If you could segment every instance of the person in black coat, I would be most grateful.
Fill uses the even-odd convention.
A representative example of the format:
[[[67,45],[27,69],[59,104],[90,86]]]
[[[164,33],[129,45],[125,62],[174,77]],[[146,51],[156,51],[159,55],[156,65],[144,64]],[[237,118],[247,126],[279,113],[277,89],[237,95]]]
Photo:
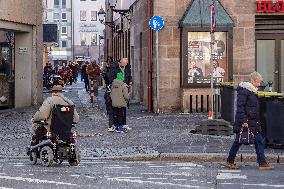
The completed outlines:
[[[126,58],[122,58],[120,61],[116,62],[111,62],[109,66],[109,70],[107,75],[109,84],[111,85],[114,79],[116,79],[116,77],[118,73],[122,73],[124,76],[125,77],[124,82],[125,83],[127,84],[129,91],[130,92],[131,92],[132,86],[132,80],[131,69],[131,65],[128,64],[128,59]],[[112,124],[113,116],[113,112],[112,108],[111,99],[110,100],[106,100],[107,99],[111,98],[109,97],[110,91],[106,90],[105,96],[105,100],[106,105],[107,109],[107,112],[109,112],[109,126],[108,131],[112,132],[113,130],[110,124]],[[123,116],[124,114],[123,121],[123,127],[129,130],[131,130],[131,129],[126,123],[126,107],[124,110]]]
[[[241,129],[245,129],[249,128],[254,135],[254,143],[256,151],[258,164],[260,170],[266,170],[274,168],[267,163],[264,153],[264,148],[263,139],[261,133],[261,129],[259,121],[259,103],[257,95],[257,91],[259,86],[263,79],[261,75],[257,72],[253,72],[250,76],[250,82],[241,82],[237,88],[237,109],[235,117],[234,130],[234,134],[235,132],[237,137],[241,130]],[[234,163],[235,158],[238,151],[241,145],[236,138],[233,143],[228,156],[225,166],[231,169],[235,169],[238,167]]]

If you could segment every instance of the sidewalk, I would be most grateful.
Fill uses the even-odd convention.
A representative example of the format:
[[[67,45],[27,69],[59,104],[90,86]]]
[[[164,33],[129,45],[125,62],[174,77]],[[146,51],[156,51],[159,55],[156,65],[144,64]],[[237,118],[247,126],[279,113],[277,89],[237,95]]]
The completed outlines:
[[[107,125],[107,118],[104,123],[98,126],[98,131],[104,135],[101,137],[94,138],[94,143],[97,147],[95,156],[103,157],[118,158],[130,160],[194,160],[221,161],[225,160],[233,140],[233,136],[229,137],[225,136],[213,136],[197,135],[190,133],[190,132],[201,119],[206,119],[206,115],[202,114],[167,113],[157,115],[153,113],[148,113],[143,106],[136,104],[131,104],[129,109],[127,109],[127,124],[134,129],[125,134],[109,133],[106,131]],[[244,161],[255,161],[256,156],[254,146],[242,146],[238,154],[239,161],[241,154]],[[271,161],[276,162],[279,156],[279,161],[284,163],[284,150],[278,149],[266,149],[265,151],[266,155]],[[105,106],[103,96],[105,90],[101,89],[95,102],[95,106],[94,110],[103,110],[105,113]]]
[[[80,121],[77,127],[78,135],[78,141],[83,159],[102,158],[109,158],[135,160],[169,160],[220,161],[224,161],[227,155],[233,140],[233,136],[229,137],[225,136],[208,136],[189,133],[201,119],[205,119],[207,115],[201,114],[167,113],[157,115],[153,113],[148,113],[143,106],[136,104],[131,104],[129,109],[127,109],[127,124],[134,129],[124,134],[107,132],[108,120],[105,110],[104,99],[103,100],[104,89],[100,90],[94,104],[90,103],[88,94],[83,87],[83,83],[79,82],[71,87],[67,86],[65,89],[65,95],[73,100],[76,106],[80,116]],[[25,148],[30,142],[30,122],[31,116],[38,110],[38,106],[29,108],[17,109],[0,111],[0,140],[2,144],[0,147],[0,157],[27,157],[25,153]],[[242,146],[238,154],[238,158],[242,153],[244,161],[255,161],[255,152],[254,147],[248,146]],[[279,154],[281,163],[284,163],[284,150],[276,149],[266,149],[265,154],[271,158],[272,162],[276,162]],[[45,97],[50,96],[50,93],[44,93]]]

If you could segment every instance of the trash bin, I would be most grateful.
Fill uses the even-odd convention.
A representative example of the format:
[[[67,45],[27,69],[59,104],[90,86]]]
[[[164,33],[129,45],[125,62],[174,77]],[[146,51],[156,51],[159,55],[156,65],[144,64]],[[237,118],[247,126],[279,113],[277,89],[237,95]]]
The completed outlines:
[[[236,88],[238,85],[237,83],[227,82],[225,83],[220,83],[220,87],[221,103],[221,118],[231,123],[231,124],[234,123],[236,108],[236,97],[237,95]]]
[[[279,148],[277,147],[283,148],[284,146],[284,95],[279,93],[271,92],[259,92],[258,94],[260,105],[260,122],[262,129],[262,134],[265,140],[265,145],[273,148],[274,147]]]

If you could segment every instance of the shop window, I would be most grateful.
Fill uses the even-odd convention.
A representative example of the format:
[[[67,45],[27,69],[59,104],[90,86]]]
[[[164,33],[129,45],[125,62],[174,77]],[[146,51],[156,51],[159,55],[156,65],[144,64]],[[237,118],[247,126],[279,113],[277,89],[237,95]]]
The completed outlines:
[[[86,35],[84,33],[80,33],[80,38],[81,46],[86,46]]]
[[[91,21],[97,21],[97,11],[91,11]]]
[[[94,32],[91,36],[91,45],[93,46],[97,46],[97,34],[95,33]]]
[[[187,66],[185,67],[188,71],[186,75],[186,80],[189,85],[194,84],[194,85],[205,84],[210,84],[211,80],[211,74],[210,61],[211,57],[210,52],[210,44],[211,38],[209,32],[188,32],[188,41],[187,52],[188,50]],[[227,40],[227,32],[215,32],[215,43],[213,47],[213,75],[214,83],[217,83],[221,82],[228,81],[228,71]]]
[[[86,21],[87,19],[86,11],[85,10],[81,10],[80,13],[80,21]]]

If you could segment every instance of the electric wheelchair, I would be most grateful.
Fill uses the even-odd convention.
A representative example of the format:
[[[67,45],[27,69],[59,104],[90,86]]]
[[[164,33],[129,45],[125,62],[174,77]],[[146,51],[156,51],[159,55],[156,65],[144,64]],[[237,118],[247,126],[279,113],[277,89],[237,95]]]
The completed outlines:
[[[43,166],[51,166],[54,162],[58,164],[62,164],[63,160],[67,160],[71,166],[77,166],[80,161],[80,152],[78,146],[76,146],[76,138],[77,136],[74,123],[73,124],[74,106],[55,105],[52,110],[52,115],[51,123],[50,132],[46,132],[45,125],[47,125],[46,121],[37,121],[33,123],[39,124],[40,131],[39,136],[39,144],[32,146],[27,149],[27,154],[28,154],[33,165],[37,163],[37,159],[40,159]]]

